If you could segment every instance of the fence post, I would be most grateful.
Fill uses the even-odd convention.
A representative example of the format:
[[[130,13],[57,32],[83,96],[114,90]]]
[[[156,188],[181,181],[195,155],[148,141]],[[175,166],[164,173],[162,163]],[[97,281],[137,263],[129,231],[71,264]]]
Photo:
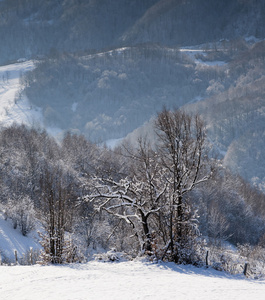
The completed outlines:
[[[17,250],[14,251],[15,257],[15,262],[17,266],[18,262]]]
[[[206,256],[206,266],[208,269],[209,262],[208,261],[209,251],[207,249]]]
[[[248,275],[249,263],[245,263],[243,274],[247,277]]]
[[[30,264],[33,265],[33,249],[34,248],[30,247]]]

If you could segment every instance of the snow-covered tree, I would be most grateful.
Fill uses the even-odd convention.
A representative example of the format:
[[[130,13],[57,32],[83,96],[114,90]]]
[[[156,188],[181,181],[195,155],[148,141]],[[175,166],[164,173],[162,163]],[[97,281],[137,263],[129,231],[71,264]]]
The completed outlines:
[[[190,255],[186,255],[185,249],[190,248],[192,243],[198,234],[198,230],[196,212],[191,205],[188,195],[198,185],[208,180],[211,172],[211,169],[206,154],[206,146],[205,139],[206,135],[204,125],[200,117],[191,115],[179,110],[170,111],[165,109],[158,115],[156,122],[156,127],[158,139],[158,148],[159,160],[164,176],[167,185],[165,209],[162,211],[163,215],[163,224],[167,238],[167,245],[166,252],[169,257],[176,262],[190,262]]]
[[[155,155],[151,148],[139,141],[138,147],[127,159],[129,165],[133,155],[133,161],[131,161],[131,169],[129,175],[117,181],[110,178],[96,178],[94,181],[94,191],[86,197],[86,201],[94,201],[95,209],[99,211],[105,210],[107,213],[127,222],[134,230],[139,242],[141,251],[146,252],[149,254],[152,252],[151,221],[155,222],[155,219],[158,219],[158,213],[161,208],[161,200],[162,196],[165,191],[165,186],[161,190],[159,179],[160,172],[157,165]],[[153,219],[154,215],[157,218]]]
[[[142,250],[146,253],[154,253],[158,256],[179,262],[191,262],[198,234],[198,223],[197,214],[189,198],[189,193],[198,185],[208,180],[211,170],[209,162],[206,155],[205,134],[203,123],[198,116],[192,116],[177,110],[172,112],[165,110],[158,115],[156,122],[157,138],[156,144],[151,147],[146,139],[140,138],[133,149],[125,148],[122,154],[126,156],[127,173],[118,180],[114,180],[110,177],[97,177],[92,184],[94,190],[85,199],[94,203],[96,210],[101,211],[103,210],[112,215],[127,222],[136,232]]]

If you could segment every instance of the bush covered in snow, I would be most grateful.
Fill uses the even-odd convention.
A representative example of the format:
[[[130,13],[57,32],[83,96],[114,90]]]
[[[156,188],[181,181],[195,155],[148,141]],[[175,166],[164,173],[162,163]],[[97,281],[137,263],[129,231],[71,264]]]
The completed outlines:
[[[94,254],[93,257],[94,259],[98,261],[109,262],[118,262],[132,260],[132,256],[123,252],[117,252],[114,248],[106,252]]]

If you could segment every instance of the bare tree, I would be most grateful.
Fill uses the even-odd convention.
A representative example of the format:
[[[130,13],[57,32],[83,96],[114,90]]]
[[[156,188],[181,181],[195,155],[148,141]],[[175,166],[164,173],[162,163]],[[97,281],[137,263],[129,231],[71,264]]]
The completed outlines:
[[[65,238],[65,232],[66,230],[70,231],[72,226],[71,221],[71,216],[74,212],[74,196],[72,193],[73,180],[67,172],[64,172],[63,168],[58,165],[52,167],[47,165],[40,183],[43,197],[42,202],[44,214],[43,218],[45,231],[45,234],[40,234],[42,239],[42,245],[44,249],[43,256],[43,261],[58,264],[72,260],[68,257],[73,252],[72,245]]]
[[[191,242],[189,237],[196,235],[197,226],[196,213],[192,208],[188,197],[189,193],[199,184],[203,183],[208,179],[211,172],[206,155],[205,130],[203,122],[199,116],[193,116],[179,110],[171,111],[164,109],[158,116],[156,122],[156,130],[158,138],[158,150],[161,167],[163,170],[165,181],[167,184],[167,203],[163,218],[168,238],[165,254],[169,252],[172,259],[176,262],[181,262],[183,250]]]

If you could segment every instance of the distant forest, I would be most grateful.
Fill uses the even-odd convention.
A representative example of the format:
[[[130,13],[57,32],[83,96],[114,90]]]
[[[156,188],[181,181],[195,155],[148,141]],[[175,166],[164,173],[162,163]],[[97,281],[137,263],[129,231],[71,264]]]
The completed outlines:
[[[114,1],[108,0],[95,1],[91,0],[59,0],[55,1],[49,0],[44,1],[38,0],[2,0],[0,4],[1,17],[0,24],[0,36],[2,43],[0,51],[0,61],[14,60],[23,57],[30,58],[55,52],[76,52],[120,47],[125,45],[130,46],[142,43],[157,43],[167,46],[185,46],[217,41],[224,39],[236,39],[240,37],[253,36],[260,38],[264,37],[265,23],[264,19],[265,7],[264,1],[260,0],[251,1],[231,0],[216,1],[206,0],[118,0]]]

